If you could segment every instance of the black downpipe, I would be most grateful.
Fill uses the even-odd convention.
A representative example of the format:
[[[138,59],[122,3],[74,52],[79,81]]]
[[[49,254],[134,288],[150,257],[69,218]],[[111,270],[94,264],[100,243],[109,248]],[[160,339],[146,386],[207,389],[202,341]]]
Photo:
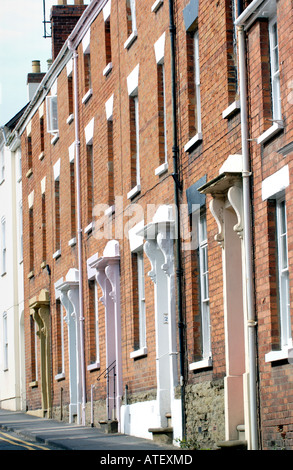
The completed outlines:
[[[176,30],[174,20],[174,15],[173,0],[169,0],[170,31],[171,49],[171,63],[172,85],[172,115],[173,137],[173,145],[172,149],[173,159],[173,172],[175,205],[177,212],[177,223],[176,246],[176,273],[178,304],[178,317],[179,339],[180,369],[181,402],[182,408],[182,439],[186,440],[185,398],[184,358],[184,328],[182,302],[182,269],[181,250],[180,227],[180,217],[179,196],[180,184],[178,170],[178,160],[179,150],[178,146],[177,125],[176,81],[175,55],[176,51],[175,40],[175,36]]]

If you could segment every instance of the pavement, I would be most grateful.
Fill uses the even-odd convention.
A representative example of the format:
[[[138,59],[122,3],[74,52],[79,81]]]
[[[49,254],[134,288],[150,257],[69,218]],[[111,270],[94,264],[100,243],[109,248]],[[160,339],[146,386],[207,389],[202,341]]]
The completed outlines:
[[[84,426],[62,422],[51,419],[41,418],[22,412],[17,412],[0,409],[0,429],[15,433],[24,438],[53,447],[60,450],[73,450],[78,451],[91,450],[107,452],[116,451],[123,451],[130,454],[134,451],[143,451],[159,454],[179,453],[180,448],[170,445],[160,444],[148,439],[143,439],[118,433],[114,434],[105,434],[100,428]]]

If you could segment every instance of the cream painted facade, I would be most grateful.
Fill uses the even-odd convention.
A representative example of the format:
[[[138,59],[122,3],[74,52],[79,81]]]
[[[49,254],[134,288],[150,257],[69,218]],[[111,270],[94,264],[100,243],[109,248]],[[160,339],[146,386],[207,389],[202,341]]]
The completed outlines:
[[[21,169],[21,156],[20,141],[16,136],[7,144],[8,140],[18,115],[0,130],[0,159],[1,163],[0,182],[0,248],[1,252],[0,261],[0,392],[0,408],[11,410],[25,410],[25,369],[24,338],[24,320],[23,277],[22,228],[22,192]]]

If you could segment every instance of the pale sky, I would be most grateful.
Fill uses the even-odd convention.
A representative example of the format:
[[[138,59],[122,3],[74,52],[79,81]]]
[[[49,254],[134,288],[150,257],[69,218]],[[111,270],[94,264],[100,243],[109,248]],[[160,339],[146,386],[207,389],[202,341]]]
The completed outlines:
[[[43,10],[43,0],[0,0],[0,126],[4,125],[20,111],[28,102],[27,87],[27,74],[32,71],[32,60],[40,60],[42,73],[47,71],[47,60],[51,58],[51,38],[44,39]],[[52,6],[58,4],[57,0],[45,0],[46,8],[46,20],[50,20],[50,10]],[[68,0],[68,4],[73,4],[74,0]],[[50,25],[48,25],[48,32],[50,32]],[[86,5],[90,1],[85,1]]]

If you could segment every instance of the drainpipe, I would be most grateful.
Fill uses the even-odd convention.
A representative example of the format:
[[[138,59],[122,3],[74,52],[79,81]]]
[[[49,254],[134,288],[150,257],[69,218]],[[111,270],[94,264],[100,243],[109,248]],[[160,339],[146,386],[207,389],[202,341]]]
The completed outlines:
[[[79,322],[80,344],[80,362],[82,398],[82,425],[85,425],[85,405],[86,401],[85,380],[84,348],[84,323],[83,300],[83,286],[82,251],[82,235],[81,212],[81,195],[80,172],[80,153],[79,118],[78,93],[78,54],[72,45],[70,41],[68,41],[68,47],[73,52],[74,98],[74,110],[75,132],[76,165],[76,176],[77,206],[77,225],[78,247],[79,284]]]
[[[257,407],[256,400],[257,393],[256,386],[256,327],[253,288],[253,273],[252,250],[252,232],[250,182],[250,168],[248,142],[247,98],[247,77],[246,64],[245,41],[245,34],[243,26],[237,26],[238,31],[239,53],[240,100],[241,108],[241,131],[243,164],[243,208],[245,252],[246,273],[247,309],[248,338],[249,370],[249,401],[251,446],[252,450],[258,450],[258,444]],[[238,16],[242,10],[242,2],[238,0]]]
[[[176,114],[177,110],[176,95],[176,80],[175,57],[176,50],[175,43],[175,36],[174,11],[173,0],[169,0],[170,31],[171,49],[171,63],[172,85],[172,115],[173,137],[173,145],[172,149],[173,157],[173,171],[175,204],[177,212],[177,234],[175,242],[176,244],[176,272],[178,303],[178,317],[179,339],[180,369],[181,402],[182,424],[182,440],[185,440],[186,436],[185,403],[185,391],[184,368],[184,328],[182,302],[182,270],[181,251],[180,228],[180,214],[179,195],[180,185],[178,171],[178,155],[179,153],[177,131],[177,121]]]

